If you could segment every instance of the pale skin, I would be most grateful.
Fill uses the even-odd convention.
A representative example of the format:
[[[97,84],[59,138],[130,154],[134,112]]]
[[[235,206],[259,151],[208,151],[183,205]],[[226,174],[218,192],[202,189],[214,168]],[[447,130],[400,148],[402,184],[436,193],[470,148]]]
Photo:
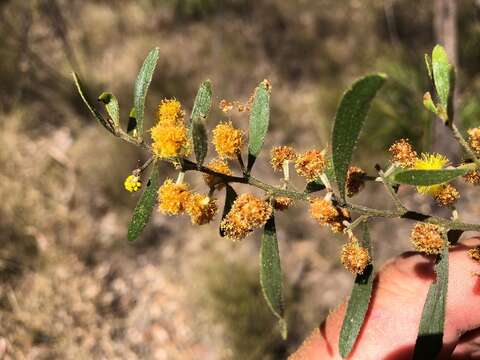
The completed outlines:
[[[423,306],[429,287],[435,277],[433,270],[433,257],[410,252],[390,260],[381,269],[375,280],[372,298],[361,333],[353,350],[348,359],[363,360],[396,360],[411,359],[412,357]],[[473,261],[467,254],[468,250],[480,245],[480,237],[473,237],[451,247],[449,255],[449,281],[443,347],[438,359],[480,359],[480,275],[480,263]],[[294,360],[321,359],[342,359],[338,352],[338,338],[347,304],[343,302],[340,306],[333,310],[327,318],[289,359]]]

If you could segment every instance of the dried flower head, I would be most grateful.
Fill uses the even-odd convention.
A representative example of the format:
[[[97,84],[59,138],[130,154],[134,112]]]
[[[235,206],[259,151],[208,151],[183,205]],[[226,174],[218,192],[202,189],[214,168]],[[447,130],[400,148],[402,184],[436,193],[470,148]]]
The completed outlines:
[[[172,126],[164,126],[159,123],[151,129],[151,136],[153,141],[152,148],[155,155],[159,157],[174,157],[188,155],[189,151],[187,129],[184,125],[181,124]]]
[[[186,212],[190,216],[192,224],[201,225],[209,223],[213,218],[216,214],[218,210],[215,199],[211,199],[211,198],[205,195],[197,193],[193,193],[188,199],[186,206]]]
[[[464,181],[469,184],[476,185],[480,184],[480,172],[478,171],[472,171],[463,176]]]
[[[410,238],[412,243],[417,251],[423,252],[427,254],[439,254],[446,244],[446,242],[442,235],[440,230],[438,226],[433,224],[417,223],[412,230]]]
[[[478,128],[474,128],[468,129],[467,134],[468,132],[469,138],[469,142],[470,146],[475,152],[480,153],[480,128],[476,127]]]
[[[207,167],[215,172],[230,176],[233,174],[227,162],[221,159],[213,159],[208,163]],[[220,188],[223,186],[222,180],[220,177],[205,173],[204,172],[203,176],[205,183],[211,188],[215,187]]]
[[[397,164],[402,167],[409,168],[414,166],[417,156],[416,152],[408,141],[408,139],[400,139],[391,145],[388,151],[392,154],[393,162]]]
[[[474,248],[469,250],[468,251],[467,253],[469,257],[473,260],[477,262],[480,262],[480,246],[479,248],[478,246]]]
[[[297,173],[305,178],[310,181],[314,180],[321,175],[326,165],[325,157],[321,151],[315,149],[307,151],[297,156],[295,166]]]
[[[423,153],[420,158],[415,159],[414,169],[423,170],[438,170],[444,168],[448,164],[449,160],[444,156],[440,154],[429,154]],[[442,191],[444,184],[436,184],[438,185],[422,186],[417,186],[417,191],[422,194],[426,194],[431,195],[435,197],[438,193]]]
[[[294,200],[291,198],[283,196],[279,196],[274,199],[273,204],[274,209],[281,211],[283,211],[287,209],[293,204]]]
[[[158,107],[157,114],[157,122],[163,126],[175,126],[183,123],[184,119],[184,112],[180,102],[174,99],[165,99],[161,101]]]
[[[335,207],[330,200],[325,199],[321,198],[315,198],[310,201],[310,208],[309,210],[312,217],[314,219],[322,226],[329,226],[333,232],[340,232],[344,230],[345,227],[342,222],[348,218],[344,215],[348,216],[348,212],[346,214]]]
[[[235,158],[237,154],[240,150],[243,144],[243,139],[244,135],[242,130],[234,128],[231,122],[225,122],[217,125],[213,131],[213,137],[212,142],[216,150],[220,157],[224,158],[231,159]]]
[[[371,261],[369,254],[368,249],[361,247],[356,239],[351,240],[342,247],[341,254],[341,261],[345,268],[349,271],[355,274],[361,274],[370,263]]]
[[[190,196],[189,188],[186,183],[176,184],[171,179],[167,179],[159,189],[158,191],[158,195],[159,211],[165,214],[172,215],[176,215],[180,214],[184,212],[188,201]]]
[[[357,194],[363,189],[365,185],[365,181],[363,177],[365,176],[365,172],[360,168],[355,166],[351,166],[348,170],[346,183],[347,197],[351,197]]]
[[[277,146],[272,148],[271,153],[271,163],[274,170],[281,170],[283,166],[284,161],[294,161],[296,158],[296,154],[294,149],[290,146]]]
[[[139,190],[140,189],[142,184],[140,180],[139,176],[132,174],[125,179],[124,183],[124,187],[127,191],[131,192],[135,192]]]
[[[219,103],[219,107],[222,112],[226,113],[233,109],[234,105],[234,103],[225,99],[222,99]]]
[[[240,240],[246,237],[249,233],[265,224],[272,214],[272,208],[269,203],[251,194],[241,194],[234,202],[231,209],[221,223],[221,228],[227,237],[233,240]]]
[[[441,189],[435,194],[434,198],[439,205],[444,206],[448,206],[454,203],[460,196],[459,192],[456,189],[456,188],[449,184],[444,184],[446,185],[442,185]]]

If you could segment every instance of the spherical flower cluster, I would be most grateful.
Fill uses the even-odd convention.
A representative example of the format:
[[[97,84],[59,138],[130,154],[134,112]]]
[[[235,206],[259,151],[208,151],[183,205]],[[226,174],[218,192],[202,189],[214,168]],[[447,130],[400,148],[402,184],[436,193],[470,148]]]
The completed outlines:
[[[296,158],[296,154],[294,149],[290,146],[277,146],[272,148],[271,153],[271,164],[273,168],[275,171],[280,170],[281,170],[285,161],[294,161]]]
[[[187,184],[183,183],[178,184],[174,183],[171,179],[167,179],[159,189],[158,192],[158,199],[159,211],[165,214],[170,215],[177,215],[181,214],[185,211],[187,202],[188,202],[190,195],[189,188]]]
[[[218,210],[215,199],[212,199],[204,194],[195,193],[191,194],[186,204],[186,208],[185,209],[188,215],[190,216],[192,224],[201,225],[209,223],[213,218],[216,214]]]
[[[348,211],[344,209],[340,209],[334,206],[331,201],[326,199],[320,198],[315,198],[310,201],[310,208],[309,210],[312,217],[314,219],[322,226],[330,226],[331,230],[336,233],[343,231],[345,227],[343,221],[348,219],[349,217]]]
[[[463,176],[464,181],[469,184],[476,185],[480,184],[480,172],[478,171],[473,171],[468,173]]]
[[[345,268],[349,271],[355,274],[362,274],[366,267],[370,264],[371,260],[367,248],[361,247],[356,239],[351,240],[342,247],[341,254],[341,261]]]
[[[125,179],[124,183],[124,187],[127,191],[131,192],[135,192],[139,190],[140,189],[142,184],[140,180],[139,176],[132,174]]]
[[[390,146],[388,151],[392,154],[393,162],[397,164],[402,167],[407,168],[413,167],[417,158],[417,154],[410,143],[409,143],[407,139],[400,139]]]
[[[283,196],[279,196],[274,199],[273,204],[274,209],[281,211],[283,211],[289,208],[293,203],[293,199],[288,197]]]
[[[468,132],[469,138],[469,144],[470,146],[475,152],[480,153],[480,128],[476,127],[478,128],[474,128],[468,129],[467,134]]]
[[[218,173],[230,176],[233,174],[227,162],[221,159],[213,159],[208,163],[207,167],[212,170]],[[217,176],[205,173],[204,172],[203,177],[206,184],[211,188],[218,187],[216,188],[221,188],[223,184],[221,178]]]
[[[347,197],[351,197],[355,195],[361,191],[365,185],[365,181],[363,177],[365,176],[365,172],[360,168],[355,166],[351,166],[348,170],[346,183]]]
[[[231,209],[221,223],[221,228],[227,237],[233,240],[240,240],[246,237],[249,233],[265,224],[272,214],[272,208],[269,203],[251,194],[241,194],[234,202]]]
[[[442,185],[440,190],[434,195],[434,198],[440,206],[448,206],[453,204],[460,196],[459,192],[451,185],[449,184],[446,184]]]
[[[295,165],[296,170],[299,175],[305,177],[307,180],[312,181],[319,177],[323,172],[326,165],[326,161],[324,156],[322,152],[318,150],[309,150],[297,156],[296,160]]]
[[[213,137],[212,142],[217,152],[221,158],[234,159],[239,152],[243,144],[243,139],[244,135],[242,130],[234,128],[231,122],[226,123],[221,123],[217,125],[213,131]]]
[[[184,120],[184,112],[180,102],[174,99],[165,99],[161,101],[158,107],[157,116],[157,122],[163,126],[175,126],[181,124],[183,124]]]
[[[443,168],[447,165],[449,161],[445,156],[438,154],[425,154],[425,153],[421,155],[421,157],[416,159],[413,168],[420,170],[438,170]],[[434,196],[439,193],[442,189],[442,184],[436,184],[438,185],[422,186],[417,186],[417,191],[422,194],[426,194]]]
[[[158,116],[158,122],[151,130],[152,144],[152,148],[155,155],[162,158],[184,156],[188,155],[190,151],[187,129],[183,120],[183,114],[180,103],[175,100],[163,100],[159,107]]]
[[[441,233],[440,229],[437,225],[424,223],[417,223],[412,230],[410,238],[413,245],[416,250],[428,254],[439,254],[446,244],[446,242]]]

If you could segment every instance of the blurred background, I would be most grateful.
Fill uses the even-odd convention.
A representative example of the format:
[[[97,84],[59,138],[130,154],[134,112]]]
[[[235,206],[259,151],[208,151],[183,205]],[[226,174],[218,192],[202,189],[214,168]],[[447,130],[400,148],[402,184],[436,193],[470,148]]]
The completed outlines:
[[[75,90],[70,71],[78,71],[92,98],[107,90],[118,97],[124,122],[132,103],[132,90],[137,71],[150,48],[160,47],[160,58],[147,100],[147,116],[150,126],[157,103],[166,96],[180,99],[189,114],[198,85],[207,78],[212,79],[216,106],[221,99],[246,101],[258,82],[267,77],[273,85],[271,127],[262,156],[254,170],[255,175],[275,185],[280,181],[267,162],[271,145],[292,144],[299,150],[327,146],[331,124],[341,93],[356,78],[372,71],[385,71],[390,79],[374,102],[354,161],[372,175],[374,163],[387,164],[386,148],[397,138],[409,137],[419,151],[434,149],[459,159],[459,149],[422,107],[422,94],[430,88],[423,57],[438,42],[445,45],[452,61],[458,65],[457,122],[462,129],[480,124],[480,2],[471,0],[370,0],[161,0],[2,0],[0,10],[0,358],[15,359],[282,359],[292,352],[328,312],[346,297],[354,278],[339,265],[338,253],[344,239],[320,228],[310,218],[303,203],[277,216],[290,338],[285,342],[280,338],[275,321],[261,295],[258,278],[259,232],[236,244],[219,237],[216,223],[194,228],[187,217],[166,217],[156,212],[143,236],[133,244],[126,241],[126,228],[138,196],[124,191],[123,180],[148,155],[106,133],[90,116]],[[376,265],[380,265],[389,257],[409,249],[408,236],[412,224],[402,219],[372,223]],[[459,206],[461,218],[473,221],[479,218],[475,192],[458,184],[462,194]],[[389,202],[379,185],[371,184],[354,201],[383,209]],[[438,211],[429,201],[407,189],[399,194],[409,206],[420,211]],[[198,191],[207,191],[199,175],[187,174],[187,181]],[[247,128],[248,114],[233,113],[228,116],[238,126]],[[228,118],[216,108],[208,125]],[[164,176],[174,176],[171,167],[161,168]],[[298,178],[293,179],[300,188],[304,183]],[[219,193],[219,204],[223,204],[223,193]]]

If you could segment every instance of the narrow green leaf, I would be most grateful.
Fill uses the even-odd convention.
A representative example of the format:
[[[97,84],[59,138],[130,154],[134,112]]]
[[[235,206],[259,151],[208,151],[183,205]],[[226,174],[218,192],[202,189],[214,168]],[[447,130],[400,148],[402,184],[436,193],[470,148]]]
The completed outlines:
[[[281,329],[284,326],[285,322],[283,317],[284,313],[284,306],[282,286],[282,273],[275,224],[274,215],[272,215],[265,225],[261,243],[260,256],[260,282],[265,299],[269,307],[273,313],[283,324],[280,324]],[[286,337],[286,333],[281,335]]]
[[[194,102],[190,119],[192,122],[196,118],[201,117],[207,119],[209,115],[212,103],[212,86],[210,81],[206,79],[200,86],[197,92]]]
[[[116,128],[120,126],[119,104],[117,99],[113,94],[105,92],[103,92],[98,98],[98,100],[104,103],[108,114],[109,114],[111,120]]]
[[[426,92],[423,97],[423,104],[426,109],[431,112],[435,114],[437,114],[437,110],[438,111],[435,105],[432,100],[432,98],[430,92]]]
[[[146,187],[139,200],[133,213],[133,215],[128,227],[127,239],[130,241],[137,239],[149,220],[157,199],[157,192],[160,185],[159,172],[158,166],[155,160],[152,165],[152,169]]]
[[[318,179],[308,182],[304,191],[306,193],[311,193],[323,190],[326,188],[322,181],[319,179]]]
[[[451,77],[451,73],[453,70],[452,66],[449,62],[447,54],[445,50],[442,46],[438,45],[433,48],[432,54],[432,68],[433,78],[435,86],[436,91],[441,104],[448,110],[448,99],[450,95],[451,87],[450,81]]]
[[[415,346],[413,358],[417,360],[424,359],[435,359],[442,347],[443,339],[445,316],[446,302],[448,286],[448,246],[445,246],[437,261],[435,268],[436,274],[436,280],[430,286],[424,306],[420,323],[419,330]]]
[[[229,212],[232,206],[238,195],[237,194],[233,188],[228,184],[225,185],[226,192],[225,203],[222,215],[222,221]],[[220,228],[219,233],[220,231],[220,236],[223,237],[225,236],[224,231]]]
[[[136,110],[136,127],[137,133],[136,135],[140,140],[143,136],[143,130],[144,114],[145,100],[149,86],[151,82],[153,75],[159,56],[159,51],[158,46],[150,51],[145,60],[137,76],[134,87],[134,106]]]
[[[192,135],[193,145],[195,156],[197,161],[197,165],[200,167],[203,163],[207,153],[208,147],[208,138],[207,131],[205,125],[205,119],[201,116],[197,116],[199,117],[194,118],[192,124]]]
[[[453,169],[431,170],[418,170],[414,169],[408,170],[402,170],[397,172],[392,175],[389,179],[394,182],[404,184],[420,186],[426,186],[440,184],[448,182],[471,171],[470,167],[458,167]]]
[[[428,75],[431,80],[433,81],[432,66],[432,62],[430,56],[427,54],[425,54],[424,57],[425,63],[427,70]]]
[[[353,152],[357,142],[371,103],[377,92],[385,82],[386,78],[386,74],[373,74],[364,77],[356,81],[349,90],[346,91],[338,107],[334,123],[332,137],[332,158],[334,169],[336,179],[341,198],[345,201],[345,184],[348,168],[352,160]]]
[[[127,126],[127,133],[132,136],[136,138],[137,138],[138,131],[137,130],[137,126],[136,111],[135,107],[132,107],[130,111]]]
[[[83,101],[89,110],[92,115],[97,121],[101,125],[107,129],[107,130],[113,134],[115,134],[115,130],[113,124],[110,120],[106,121],[103,117],[90,102],[87,95],[85,90],[78,76],[75,72],[72,72],[72,76],[73,76],[76,87]]]
[[[372,292],[374,276],[373,266],[369,264],[363,273],[356,276],[355,281],[348,304],[340,334],[339,343],[339,350],[342,357],[345,358],[349,355],[354,345],[362,327],[369,304]],[[369,233],[367,224],[363,222],[363,230],[362,245],[371,251],[371,246]]]
[[[247,172],[251,170],[256,159],[262,148],[269,124],[270,110],[269,102],[270,100],[270,91],[268,83],[264,79],[256,89],[249,120],[249,138]]]

